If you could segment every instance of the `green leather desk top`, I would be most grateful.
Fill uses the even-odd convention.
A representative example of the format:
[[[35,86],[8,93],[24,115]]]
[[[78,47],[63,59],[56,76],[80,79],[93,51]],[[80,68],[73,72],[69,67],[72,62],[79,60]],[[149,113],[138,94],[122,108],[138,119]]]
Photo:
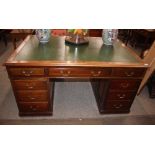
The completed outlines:
[[[68,62],[92,62],[103,63],[101,62],[108,63],[106,62],[115,63],[140,63],[140,59],[137,59],[137,58],[129,48],[124,47],[120,41],[116,41],[113,46],[107,46],[103,44],[102,38],[98,37],[90,37],[89,40],[89,44],[85,45],[81,45],[77,46],[65,43],[65,37],[51,37],[50,41],[48,43],[44,44],[39,43],[38,39],[34,36],[29,36],[29,39],[26,40],[24,45],[12,60],[16,62],[23,62],[38,61],[43,62],[41,61],[45,61]]]

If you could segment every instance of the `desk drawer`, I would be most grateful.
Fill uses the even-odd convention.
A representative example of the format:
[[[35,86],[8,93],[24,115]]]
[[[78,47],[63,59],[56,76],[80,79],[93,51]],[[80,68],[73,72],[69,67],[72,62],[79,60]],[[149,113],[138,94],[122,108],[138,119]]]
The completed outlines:
[[[48,95],[47,91],[41,90],[43,91],[30,91],[26,90],[28,91],[18,91],[16,92],[18,101],[25,102],[36,102],[41,101],[39,102],[44,101],[48,101]]]
[[[143,77],[144,73],[145,73],[146,69],[142,68],[113,68],[112,72],[112,76],[117,77]]]
[[[15,89],[18,90],[46,90],[47,88],[47,81],[45,80],[13,80],[12,83]]]
[[[124,92],[120,91],[122,92],[109,92],[107,99],[108,101],[113,100],[121,100],[119,101],[124,100],[132,100],[136,93],[137,92],[133,92],[127,91],[129,92]]]
[[[114,90],[119,90],[117,91],[124,90],[128,90],[126,91],[131,90],[132,90],[136,91],[138,88],[140,84],[141,80],[134,80],[128,79],[124,79],[122,80],[111,80],[110,87],[109,87],[111,91]]]
[[[47,102],[33,103],[27,103],[21,102],[19,105],[19,110],[22,112],[44,112],[49,111],[49,104]]]
[[[44,76],[44,68],[9,68],[8,71],[10,75],[10,76],[25,77],[40,76]]]
[[[106,77],[110,76],[111,72],[111,69],[109,68],[96,69],[92,69],[76,68],[50,68],[49,71],[49,76],[56,77]]]
[[[113,110],[111,109],[116,110],[124,110],[129,109],[131,105],[131,101],[127,101],[125,100],[123,101],[108,101],[105,106],[105,109],[110,109]]]

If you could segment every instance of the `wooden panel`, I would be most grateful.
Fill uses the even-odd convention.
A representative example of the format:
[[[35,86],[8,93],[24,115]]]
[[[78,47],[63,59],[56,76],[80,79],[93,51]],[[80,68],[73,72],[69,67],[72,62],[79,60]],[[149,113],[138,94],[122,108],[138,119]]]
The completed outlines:
[[[146,70],[147,69],[141,68],[114,68],[112,71],[112,76],[121,77],[143,77]]]
[[[26,103],[22,102],[19,104],[19,108],[20,112],[36,112],[34,113],[39,112],[44,112],[49,111],[49,104],[46,102],[35,103],[31,102],[32,103]]]
[[[94,69],[77,68],[76,68],[50,68],[49,71],[49,76],[56,77],[106,77],[110,76],[111,72],[111,69],[110,68]]]
[[[20,101],[25,102],[29,102],[44,101],[48,101],[48,95],[47,91],[41,90],[43,91],[30,91],[26,90],[28,91],[18,91],[16,92],[17,96],[17,99]]]
[[[46,90],[47,88],[47,81],[45,80],[12,80],[13,87],[17,90]]]
[[[111,80],[110,88],[111,92],[113,90],[120,90],[118,91],[123,90],[137,90],[139,86],[140,82],[140,80],[136,80],[126,79],[123,79],[119,80]]]
[[[8,68],[8,73],[9,71],[10,76],[28,77],[37,76],[44,76],[44,68],[35,68],[31,67],[33,68]]]
[[[95,80],[97,79],[92,79],[91,82],[93,90],[95,96],[99,111],[101,112],[104,108],[104,105],[108,90],[109,84],[109,80],[105,79],[101,79]]]

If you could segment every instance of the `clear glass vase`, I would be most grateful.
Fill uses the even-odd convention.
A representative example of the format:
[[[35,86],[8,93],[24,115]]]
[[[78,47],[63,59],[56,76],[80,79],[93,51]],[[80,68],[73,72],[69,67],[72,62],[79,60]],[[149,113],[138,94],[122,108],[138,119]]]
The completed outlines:
[[[106,45],[113,45],[113,44],[117,38],[118,34],[118,29],[103,29],[102,34],[103,43]]]

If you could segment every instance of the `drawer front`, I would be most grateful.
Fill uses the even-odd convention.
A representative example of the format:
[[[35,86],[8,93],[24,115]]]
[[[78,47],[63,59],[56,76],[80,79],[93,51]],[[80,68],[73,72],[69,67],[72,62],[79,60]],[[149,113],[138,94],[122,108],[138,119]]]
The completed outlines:
[[[89,69],[75,68],[77,69],[73,68],[75,69],[71,68],[50,68],[49,71],[49,76],[56,77],[106,77],[110,76],[111,72],[111,69],[110,68],[96,69]]]
[[[130,102],[132,101],[108,101],[105,106],[106,109],[120,110],[124,110],[129,109],[132,103]]]
[[[47,91],[18,91],[16,92],[18,101],[25,102],[33,102],[44,101],[48,101],[48,95]]]
[[[143,77],[146,70],[147,69],[141,68],[113,68],[112,72],[112,76],[119,77]]]
[[[47,88],[47,81],[43,80],[45,81],[41,80],[13,80],[12,83],[15,89],[20,90],[46,90]]]
[[[44,68],[9,68],[8,71],[11,76],[23,77],[27,77],[40,76],[44,76]]]
[[[22,112],[44,112],[49,111],[49,104],[47,102],[35,103],[27,103],[21,102],[19,105],[19,110]]]
[[[120,90],[118,91],[123,90],[137,90],[140,84],[141,80],[137,80],[125,79],[126,80],[122,79],[124,80],[111,80],[110,87],[111,92],[113,90]]]
[[[108,101],[113,100],[132,100],[134,97],[136,93],[137,92],[109,92],[108,95],[107,99]]]

